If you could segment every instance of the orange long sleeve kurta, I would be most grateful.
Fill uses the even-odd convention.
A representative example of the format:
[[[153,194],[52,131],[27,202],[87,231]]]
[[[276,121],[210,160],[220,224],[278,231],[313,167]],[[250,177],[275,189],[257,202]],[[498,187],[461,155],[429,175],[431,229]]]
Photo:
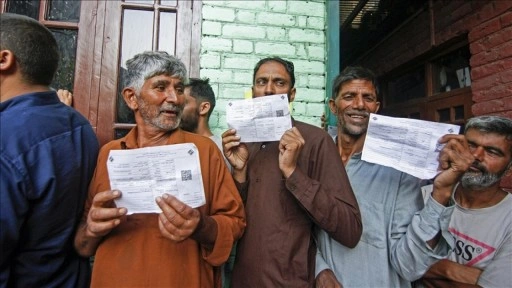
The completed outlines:
[[[197,242],[190,238],[178,243],[172,241],[162,236],[158,226],[158,214],[132,214],[103,239],[96,252],[93,268],[91,287],[217,287],[220,283],[220,275],[214,272],[214,266],[219,266],[227,260],[233,244],[242,234],[245,227],[245,215],[242,202],[234,182],[216,145],[210,139],[178,129],[170,135],[167,144],[194,143],[198,148],[204,188],[207,204],[198,208],[202,214],[212,216],[217,223],[218,234],[212,251],[207,250]],[[124,138],[110,142],[101,148],[95,173],[90,185],[84,215],[87,217],[94,195],[103,191],[110,190],[106,161],[110,150],[138,148],[137,141],[137,128],[133,128]]]

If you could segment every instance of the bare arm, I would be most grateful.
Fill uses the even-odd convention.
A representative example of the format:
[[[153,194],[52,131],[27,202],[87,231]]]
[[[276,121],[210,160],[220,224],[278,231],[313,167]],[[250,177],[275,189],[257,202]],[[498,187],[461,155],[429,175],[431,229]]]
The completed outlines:
[[[341,284],[337,279],[332,270],[326,269],[325,269],[318,274],[316,278],[315,287],[318,288],[344,288]]]
[[[430,267],[430,268],[424,276],[424,278],[429,279],[436,279],[447,280],[469,284],[476,285],[479,277],[482,272],[480,269],[463,265],[446,259],[442,259]]]

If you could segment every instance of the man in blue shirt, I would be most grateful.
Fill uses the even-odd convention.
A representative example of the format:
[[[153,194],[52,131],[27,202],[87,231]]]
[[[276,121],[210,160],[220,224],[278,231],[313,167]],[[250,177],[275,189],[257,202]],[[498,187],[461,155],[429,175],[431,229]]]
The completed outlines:
[[[329,102],[331,111],[338,117],[338,131],[335,139],[341,159],[344,164],[360,209],[363,226],[361,240],[355,248],[347,247],[335,241],[324,230],[318,233],[318,250],[316,266],[316,287],[411,287],[411,282],[420,278],[432,264],[447,256],[450,248],[448,244],[451,237],[448,232],[448,226],[453,207],[448,204],[453,186],[451,182],[443,183],[443,178],[461,176],[464,170],[448,169],[437,176],[434,190],[424,206],[419,179],[393,168],[367,162],[361,159],[368,126],[370,113],[375,113],[380,109],[379,90],[375,75],[370,70],[360,67],[346,67],[334,81],[332,98]]]
[[[0,15],[0,137],[0,244],[2,251],[0,255],[0,287],[88,287],[90,268],[88,259],[79,257],[73,249],[73,236],[81,216],[89,182],[95,167],[99,145],[93,130],[87,120],[76,111],[60,102],[55,91],[50,90],[49,86],[57,69],[59,56],[57,43],[50,31],[33,19],[19,15],[5,13]]]

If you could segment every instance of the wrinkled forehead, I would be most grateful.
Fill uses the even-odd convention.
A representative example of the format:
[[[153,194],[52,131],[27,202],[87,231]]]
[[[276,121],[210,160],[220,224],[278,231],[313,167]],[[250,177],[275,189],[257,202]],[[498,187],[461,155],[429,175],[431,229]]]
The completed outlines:
[[[277,78],[277,77],[290,81],[291,77],[288,73],[285,66],[283,64],[276,61],[270,61],[261,65],[257,71],[255,75],[255,79],[263,77],[268,78],[268,77]]]

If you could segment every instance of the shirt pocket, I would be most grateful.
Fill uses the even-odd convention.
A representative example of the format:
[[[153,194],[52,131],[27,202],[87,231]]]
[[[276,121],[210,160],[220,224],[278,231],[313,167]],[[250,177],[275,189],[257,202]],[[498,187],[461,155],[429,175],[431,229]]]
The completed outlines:
[[[384,205],[381,203],[365,200],[367,199],[358,199],[358,205],[359,203],[362,218],[363,230],[361,241],[362,241],[374,247],[382,249],[386,247],[386,226],[387,228],[384,212]]]

